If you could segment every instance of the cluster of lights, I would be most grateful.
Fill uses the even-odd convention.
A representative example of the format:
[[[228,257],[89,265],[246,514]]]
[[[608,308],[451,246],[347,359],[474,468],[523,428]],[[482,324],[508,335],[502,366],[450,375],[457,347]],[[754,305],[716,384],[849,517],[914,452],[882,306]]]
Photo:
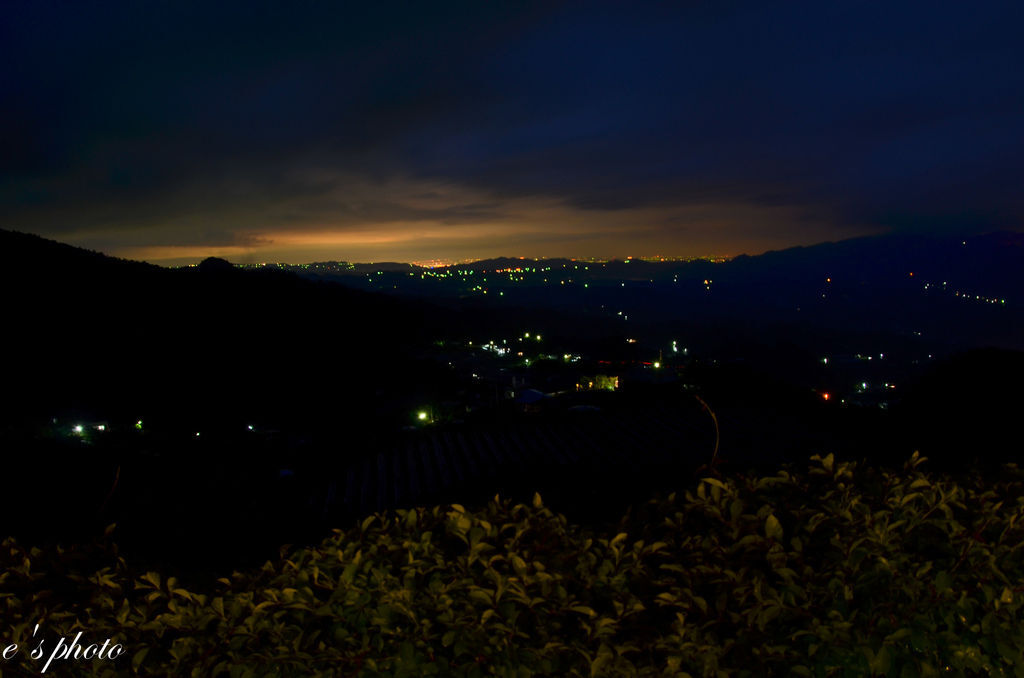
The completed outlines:
[[[870,385],[867,381],[863,381],[856,385],[856,391],[862,393],[866,393],[869,389]],[[896,388],[896,384],[887,382],[882,384],[882,389],[887,390],[891,390]]]
[[[958,298],[970,301],[977,301],[994,305],[1005,305],[1005,299],[992,297],[977,294],[973,294],[956,290],[953,295]],[[929,283],[924,283],[924,290],[928,290],[934,288],[942,288],[940,289],[947,292],[948,283],[944,281],[941,285]]]
[[[475,281],[474,276],[478,274],[507,275],[510,282],[515,283],[527,281],[527,274],[544,274],[553,270],[553,266],[509,266],[490,270],[461,267],[471,262],[459,263],[448,263],[438,260],[412,263],[420,270],[406,273],[410,277],[419,276],[420,280],[434,279],[439,280],[458,279],[471,284]],[[719,263],[728,261],[728,257],[709,256],[676,258],[660,256],[650,257],[626,257],[621,263],[629,263],[635,259],[643,261],[662,263],[672,261],[690,262],[698,260]],[[279,265],[283,268],[300,268],[307,269],[311,267],[331,272],[343,268],[350,270],[355,266],[342,262],[337,264],[331,263],[295,266]],[[562,264],[561,269],[568,272],[577,271],[589,271],[589,264],[580,263]],[[372,281],[378,276],[384,275],[386,271],[374,271],[365,274],[368,281]],[[590,263],[605,269],[609,261],[596,259],[588,259]],[[488,290],[481,285],[473,285],[468,291],[487,294]],[[570,278],[557,281],[562,285],[572,284],[574,280]],[[713,281],[709,279],[704,281],[705,287],[709,290]],[[678,274],[673,274],[673,282],[678,284]],[[584,282],[583,289],[589,289],[589,282]],[[553,282],[544,276],[543,283]],[[625,281],[620,281],[620,286],[625,288]],[[483,276],[483,282],[487,283],[487,278]],[[501,291],[498,296],[504,296]]]
[[[341,261],[337,262],[321,262],[301,264],[289,264],[283,263],[269,264],[265,262],[256,264],[236,264],[240,268],[261,268],[270,266],[284,270],[291,270],[300,269],[304,271],[310,270],[329,273],[335,273],[355,270],[356,265],[348,262]]]
[[[481,346],[483,350],[492,352],[499,356],[505,356],[510,350],[506,347],[496,345],[492,340],[490,342]]]
[[[84,435],[86,428],[83,424],[76,424],[71,429],[72,433],[76,435]],[[97,424],[92,426],[93,429],[99,432],[106,432],[106,424]]]
[[[968,294],[962,294],[956,291],[955,295],[963,299],[968,300],[980,301],[985,303],[1005,305],[1005,299],[1000,299],[985,297],[978,295],[972,296]]]
[[[504,356],[511,353],[511,349],[507,346],[508,340],[503,339],[500,346],[493,340],[480,345],[482,350],[492,352],[499,356]],[[542,341],[542,335],[538,334],[533,334],[529,332],[524,332],[524,334],[516,339],[520,343],[529,340],[540,342]],[[473,346],[473,341],[466,341],[469,347]],[[522,351],[517,352],[518,358],[524,355]]]
[[[492,272],[497,273],[532,273],[530,272],[536,273],[538,269],[534,268],[527,268],[517,267],[513,268],[510,267],[502,269],[496,269]],[[548,269],[541,269],[544,270],[550,270],[550,266]]]
[[[82,424],[76,424],[71,428],[71,432],[76,435],[84,435],[87,427]],[[99,432],[107,432],[107,424],[95,424],[90,427]],[[135,421],[133,425],[134,429],[139,431],[143,430],[143,420],[140,419]],[[248,431],[255,431],[254,425],[250,424],[246,426]],[[201,432],[196,431],[193,435],[194,439],[201,437]]]

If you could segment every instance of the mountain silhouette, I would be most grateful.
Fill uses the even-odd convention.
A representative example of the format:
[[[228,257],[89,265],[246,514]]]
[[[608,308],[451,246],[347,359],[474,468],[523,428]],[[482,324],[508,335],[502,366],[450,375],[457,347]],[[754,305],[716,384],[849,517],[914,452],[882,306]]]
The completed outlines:
[[[391,297],[349,289],[330,282],[314,282],[278,270],[241,270],[221,259],[208,259],[196,267],[169,269],[109,257],[26,234],[0,230],[0,251],[4,252],[0,276],[7,294],[8,323],[4,338],[6,372],[3,407],[17,411],[40,413],[72,410],[179,413],[208,418],[260,415],[297,418],[331,427],[380,415],[416,374],[429,381],[433,368],[418,358],[418,347],[426,345],[446,316],[445,311]]]

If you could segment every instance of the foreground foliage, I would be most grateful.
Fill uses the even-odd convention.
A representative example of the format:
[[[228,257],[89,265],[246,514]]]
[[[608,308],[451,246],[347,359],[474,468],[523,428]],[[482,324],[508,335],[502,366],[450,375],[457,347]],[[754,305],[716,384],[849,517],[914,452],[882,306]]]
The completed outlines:
[[[515,505],[497,499],[474,513],[457,505],[373,515],[351,530],[338,530],[318,547],[295,550],[257,570],[219,579],[212,594],[183,590],[174,579],[151,571],[136,577],[112,546],[105,566],[91,571],[75,552],[26,549],[8,538],[0,548],[0,615],[11,641],[28,646],[35,623],[51,633],[116,638],[128,651],[114,662],[63,662],[51,674],[216,676],[625,675],[670,676],[778,675],[833,676],[1024,675],[1024,561],[1024,476],[1013,466],[997,479],[939,477],[923,472],[916,454],[902,472],[884,472],[814,456],[806,472],[781,471],[773,477],[706,477],[690,492],[649,502],[605,535],[579,529],[541,504]],[[0,669],[39,673],[26,651]]]

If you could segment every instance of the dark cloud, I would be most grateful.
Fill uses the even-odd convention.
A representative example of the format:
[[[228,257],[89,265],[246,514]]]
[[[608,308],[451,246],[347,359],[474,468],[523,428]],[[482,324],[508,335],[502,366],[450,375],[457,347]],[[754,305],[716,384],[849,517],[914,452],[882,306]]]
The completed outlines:
[[[127,253],[176,245],[191,253],[204,246],[267,251],[299,237],[311,253],[318,232],[331,256],[374,243],[382,252],[422,227],[421,246],[493,254],[513,245],[523,254],[546,255],[555,240],[587,256],[640,241],[663,242],[663,253],[692,254],[695,243],[723,252],[824,240],[881,229],[971,230],[990,225],[1019,228],[1024,206],[1019,187],[1024,174],[1024,49],[1017,34],[1024,12],[1018,3],[853,2],[620,4],[371,3],[355,8],[328,3],[6,3],[0,23],[0,146],[0,223]],[[449,253],[423,249],[423,258]]]

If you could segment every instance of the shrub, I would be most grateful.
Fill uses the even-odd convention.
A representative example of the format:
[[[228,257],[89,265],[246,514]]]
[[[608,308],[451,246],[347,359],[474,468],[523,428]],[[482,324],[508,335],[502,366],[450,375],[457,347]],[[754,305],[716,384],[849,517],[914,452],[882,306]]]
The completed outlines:
[[[1024,627],[1021,622],[1024,479],[1012,465],[999,478],[936,476],[922,471],[916,454],[900,473],[835,462],[831,455],[813,458],[806,472],[781,471],[775,476],[704,477],[692,491],[657,499],[629,513],[613,530],[583,530],[545,508],[537,496],[531,506],[496,499],[476,512],[455,505],[372,515],[350,530],[337,530],[317,547],[293,549],[255,571],[232,573],[201,594],[181,588],[175,579],[152,571],[136,576],[111,544],[98,551],[26,549],[9,538],[0,546],[0,614],[24,651],[0,668],[38,671],[26,654],[36,622],[53,636],[115,637],[128,651],[114,662],[64,662],[49,669],[62,675],[289,676],[552,675],[745,676],[788,674],[814,676],[1024,675]]]

